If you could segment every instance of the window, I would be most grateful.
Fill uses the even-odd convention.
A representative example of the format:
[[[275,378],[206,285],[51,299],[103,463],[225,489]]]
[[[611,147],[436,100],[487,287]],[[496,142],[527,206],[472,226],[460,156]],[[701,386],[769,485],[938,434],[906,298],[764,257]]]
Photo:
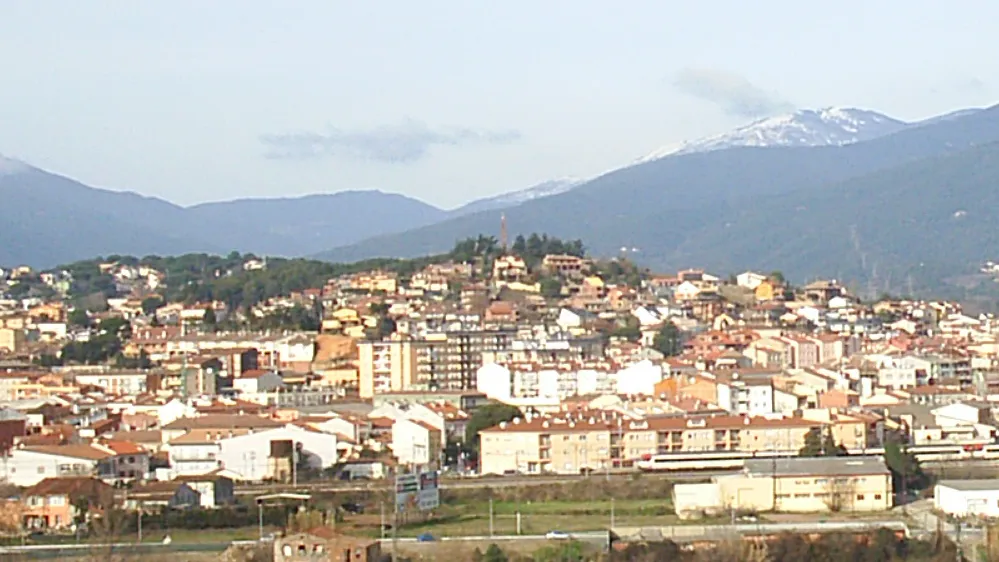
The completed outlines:
[[[65,496],[48,496],[48,504],[51,506],[61,506],[65,505]]]
[[[857,500],[860,501],[864,500],[865,498],[866,497],[862,494],[858,494],[857,496]]]
[[[282,552],[285,557],[291,557],[293,553],[293,550],[291,546],[286,544],[282,548]]]
[[[37,473],[40,474],[44,474],[45,472],[45,467],[43,466],[39,466],[37,470]]]
[[[880,500],[882,499],[882,495],[880,494],[875,494],[874,499],[876,500]]]

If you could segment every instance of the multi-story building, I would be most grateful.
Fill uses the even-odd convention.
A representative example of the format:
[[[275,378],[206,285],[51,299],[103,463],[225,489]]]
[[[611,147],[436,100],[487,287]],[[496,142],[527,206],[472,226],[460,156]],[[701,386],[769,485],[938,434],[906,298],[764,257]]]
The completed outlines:
[[[416,347],[412,340],[399,338],[383,341],[366,340],[358,342],[358,390],[361,398],[369,399],[378,394],[401,391],[410,388],[416,379],[417,360]]]
[[[108,371],[107,372],[80,374],[75,375],[75,383],[81,386],[90,386],[100,388],[106,393],[113,396],[127,395],[132,396],[145,393],[147,389],[147,373],[131,371]]]
[[[535,418],[505,422],[480,432],[480,470],[482,474],[527,473],[553,472],[563,474],[577,474],[582,471],[608,469],[611,463],[610,441],[611,437],[610,423],[590,418],[578,420],[558,418]]]
[[[807,431],[827,425],[819,421],[779,416],[756,417],[740,416],[660,417],[634,419],[612,412],[596,412],[589,416],[584,413],[573,417],[537,417],[505,423],[481,432],[480,460],[482,473],[527,472],[575,473],[582,469],[597,470],[610,467],[629,466],[652,455],[676,453],[705,453],[719,451],[738,451],[748,453],[771,451],[795,453],[804,447]]]

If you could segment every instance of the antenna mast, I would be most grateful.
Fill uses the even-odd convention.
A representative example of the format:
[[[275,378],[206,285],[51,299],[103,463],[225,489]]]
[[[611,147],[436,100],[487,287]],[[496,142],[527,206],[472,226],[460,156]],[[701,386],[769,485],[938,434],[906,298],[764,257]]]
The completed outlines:
[[[504,255],[507,251],[508,245],[507,227],[505,213],[501,214],[500,237],[500,244]]]

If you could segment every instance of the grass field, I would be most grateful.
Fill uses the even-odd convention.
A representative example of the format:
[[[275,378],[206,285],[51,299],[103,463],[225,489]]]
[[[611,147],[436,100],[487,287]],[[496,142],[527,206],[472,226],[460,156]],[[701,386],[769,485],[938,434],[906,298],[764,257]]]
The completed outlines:
[[[517,513],[520,512],[520,534],[543,534],[555,529],[568,532],[606,529],[611,526],[612,501],[494,502],[492,532],[496,535],[508,535],[517,534]],[[489,502],[475,502],[471,503],[443,505],[435,512],[432,519],[421,520],[422,514],[400,522],[399,537],[411,537],[426,532],[439,536],[488,536],[490,532]],[[671,506],[661,500],[622,500],[613,502],[614,524],[618,526],[660,526],[677,524],[678,520],[672,512]],[[348,518],[346,524],[369,536],[379,536],[378,521],[370,516]],[[386,516],[386,523],[391,523],[391,514]]]

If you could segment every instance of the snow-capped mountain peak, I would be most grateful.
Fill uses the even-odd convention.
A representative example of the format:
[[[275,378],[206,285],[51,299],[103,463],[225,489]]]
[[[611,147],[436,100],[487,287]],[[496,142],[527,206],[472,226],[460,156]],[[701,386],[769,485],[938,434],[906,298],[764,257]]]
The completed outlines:
[[[570,176],[546,181],[529,188],[473,201],[451,212],[456,215],[461,215],[481,211],[512,207],[530,200],[551,196],[566,192],[588,180]]]
[[[807,109],[788,114],[761,119],[729,132],[697,140],[663,147],[640,159],[640,163],[671,155],[709,151],[737,147],[786,147],[839,146],[868,140],[894,133],[906,127],[907,123],[870,110],[841,107],[828,107],[820,109]]]

